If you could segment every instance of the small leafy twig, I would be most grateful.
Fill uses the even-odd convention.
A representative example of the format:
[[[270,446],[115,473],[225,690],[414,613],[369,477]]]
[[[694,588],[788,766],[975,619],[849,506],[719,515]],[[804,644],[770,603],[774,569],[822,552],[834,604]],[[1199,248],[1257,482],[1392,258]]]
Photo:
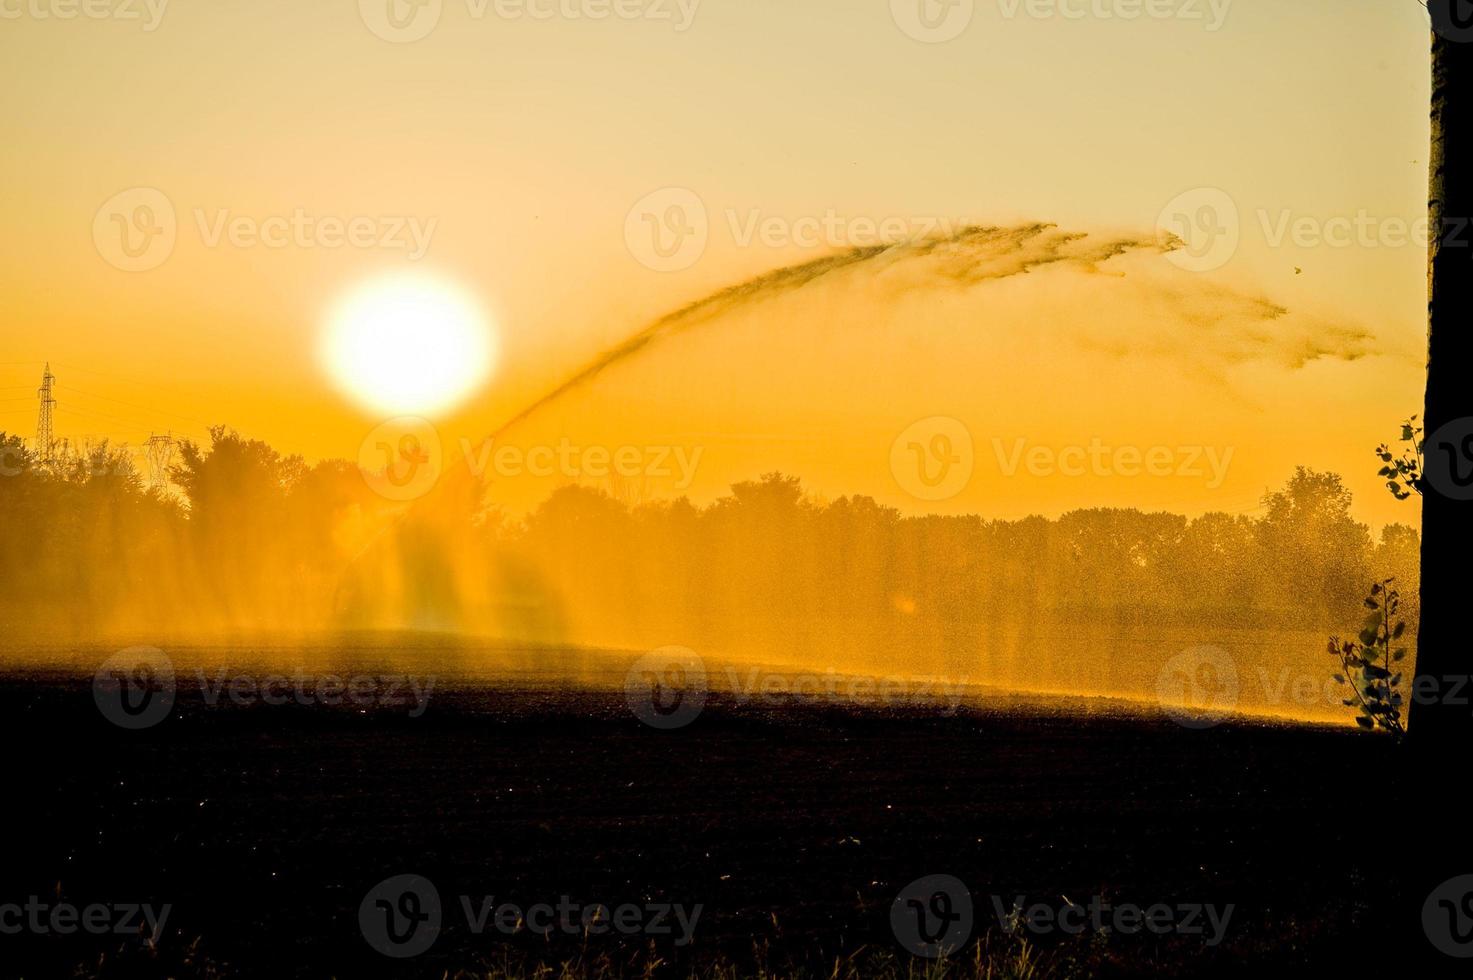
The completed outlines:
[[[1350,686],[1353,697],[1341,701],[1344,705],[1358,708],[1356,723],[1365,730],[1382,728],[1399,741],[1406,735],[1401,711],[1404,699],[1401,689],[1402,674],[1396,666],[1408,654],[1405,647],[1393,648],[1392,644],[1403,636],[1406,624],[1399,617],[1401,601],[1399,592],[1392,587],[1392,578],[1373,584],[1365,605],[1370,611],[1356,640],[1343,642],[1337,637],[1330,637],[1328,651],[1340,660],[1342,672],[1333,675],[1337,683]]]
[[[1377,447],[1376,455],[1384,464],[1377,474],[1387,479],[1387,488],[1398,501],[1408,499],[1414,492],[1420,495],[1422,491],[1424,430],[1417,422],[1417,415],[1413,416],[1403,423],[1399,442],[1405,444],[1399,456],[1394,454],[1390,446],[1384,443]]]

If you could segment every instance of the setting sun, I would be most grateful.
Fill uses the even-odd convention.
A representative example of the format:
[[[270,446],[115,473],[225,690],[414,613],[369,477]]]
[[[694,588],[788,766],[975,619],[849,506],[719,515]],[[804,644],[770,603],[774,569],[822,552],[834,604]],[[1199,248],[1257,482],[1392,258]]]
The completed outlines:
[[[324,336],[323,361],[338,388],[365,407],[390,414],[434,413],[455,407],[485,381],[494,366],[495,344],[491,326],[475,301],[462,291],[437,280],[417,276],[375,281],[354,290],[333,311]]]

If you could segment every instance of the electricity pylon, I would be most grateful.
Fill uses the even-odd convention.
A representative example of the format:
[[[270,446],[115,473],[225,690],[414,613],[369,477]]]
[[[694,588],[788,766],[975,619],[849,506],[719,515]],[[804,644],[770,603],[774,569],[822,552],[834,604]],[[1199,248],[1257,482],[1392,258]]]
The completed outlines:
[[[40,402],[37,435],[37,452],[42,463],[49,464],[54,461],[54,412],[56,405],[54,394],[55,377],[50,370],[48,361],[43,375],[42,384],[38,392]]]
[[[145,444],[145,449],[149,473],[149,486],[153,489],[164,490],[168,484],[168,469],[172,459],[176,441],[170,432],[163,435],[151,434]]]

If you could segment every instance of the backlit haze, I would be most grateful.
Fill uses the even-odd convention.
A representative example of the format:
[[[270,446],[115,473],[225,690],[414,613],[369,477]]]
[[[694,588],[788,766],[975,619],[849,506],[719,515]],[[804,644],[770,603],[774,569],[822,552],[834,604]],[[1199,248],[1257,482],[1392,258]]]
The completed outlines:
[[[1341,715],[1322,691],[1325,634],[1354,626],[1368,582],[1391,577],[1416,593],[1417,508],[1386,493],[1373,450],[1421,408],[1426,290],[1427,18],[1418,4],[1041,2],[576,0],[94,5],[73,19],[31,1],[0,6],[0,178],[9,233],[0,239],[5,332],[0,429],[35,446],[41,373],[55,372],[55,437],[71,449],[122,444],[160,495],[94,480],[80,497],[5,483],[15,524],[45,532],[43,569],[11,563],[3,604],[22,631],[155,641],[214,633],[408,628],[506,641],[545,670],[584,673],[583,650],[679,648],[828,669],[933,671],[1015,689],[1151,696],[1181,650],[1230,647],[1243,676],[1262,680],[1239,704],[1301,718]],[[1290,666],[1315,689],[1309,705],[1263,693]],[[482,671],[511,668],[483,651],[468,661]]]

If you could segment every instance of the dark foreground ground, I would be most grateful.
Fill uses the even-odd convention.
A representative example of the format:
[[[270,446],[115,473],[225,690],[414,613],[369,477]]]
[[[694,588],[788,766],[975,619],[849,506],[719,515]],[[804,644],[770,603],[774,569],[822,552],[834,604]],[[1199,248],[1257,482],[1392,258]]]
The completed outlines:
[[[582,971],[683,976],[719,961],[744,974],[759,968],[829,977],[836,959],[910,969],[925,966],[902,949],[891,928],[891,904],[902,887],[923,875],[952,874],[971,890],[975,921],[963,958],[973,956],[979,937],[1013,963],[1021,943],[998,926],[992,895],[1043,903],[1232,904],[1232,918],[1219,945],[1198,936],[1032,934],[1044,974],[1277,976],[1305,968],[1373,970],[1400,894],[1386,851],[1366,847],[1369,826],[1403,847],[1394,806],[1362,811],[1358,786],[1396,796],[1386,741],[1341,731],[1232,724],[1192,731],[1165,718],[1087,717],[1022,710],[886,710],[822,705],[756,706],[717,696],[687,729],[660,732],[633,718],[621,692],[438,690],[422,718],[397,708],[208,706],[185,687],[172,716],[152,730],[123,731],[99,715],[89,679],[0,677],[9,825],[0,902],[167,904],[171,912],[154,948],[131,935],[0,934],[0,976],[441,976],[458,971],[576,961]],[[519,904],[702,905],[691,945],[663,937],[476,935],[467,928],[458,895]],[[377,882],[400,874],[420,874],[434,883],[445,905],[442,933],[427,953],[403,961],[373,951],[360,931],[359,904]]]

